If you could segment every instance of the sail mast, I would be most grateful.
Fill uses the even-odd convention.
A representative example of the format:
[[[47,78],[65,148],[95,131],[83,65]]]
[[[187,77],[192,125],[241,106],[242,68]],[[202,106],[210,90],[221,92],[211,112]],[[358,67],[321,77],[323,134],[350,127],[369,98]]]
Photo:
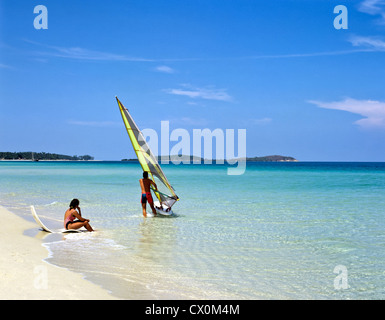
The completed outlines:
[[[166,177],[157,160],[147,144],[143,135],[134,121],[130,113],[123,105],[117,97],[115,97],[119,106],[120,112],[128,134],[135,152],[143,170],[149,173],[151,178],[158,185],[159,192],[153,190],[160,203],[165,203],[169,208],[179,199]]]

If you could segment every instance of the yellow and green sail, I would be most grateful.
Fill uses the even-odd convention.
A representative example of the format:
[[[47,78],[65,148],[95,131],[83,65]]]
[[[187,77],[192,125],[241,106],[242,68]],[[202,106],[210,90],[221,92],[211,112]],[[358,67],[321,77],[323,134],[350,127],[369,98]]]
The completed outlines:
[[[133,147],[143,171],[148,172],[150,178],[157,184],[158,190],[154,192],[160,203],[170,207],[179,199],[168,181],[157,160],[151,151],[143,135],[134,121],[128,110],[123,105],[117,97],[115,97],[119,106],[120,112],[128,134],[130,138]]]

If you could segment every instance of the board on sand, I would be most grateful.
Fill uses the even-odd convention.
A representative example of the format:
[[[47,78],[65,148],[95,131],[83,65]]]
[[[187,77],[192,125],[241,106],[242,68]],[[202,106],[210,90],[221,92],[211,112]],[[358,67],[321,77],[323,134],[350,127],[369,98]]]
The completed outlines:
[[[173,214],[172,210],[166,211],[168,208],[167,206],[163,204],[162,205],[158,202],[160,201],[154,201],[154,206],[157,213],[162,215],[169,216]],[[162,209],[159,209],[159,207],[162,207]]]
[[[32,215],[39,226],[45,231],[51,233],[60,233],[77,232],[81,232],[81,230],[75,229],[69,229],[69,230],[62,228],[64,229],[54,230],[56,231],[51,230],[42,223],[35,210],[34,206],[30,206]]]

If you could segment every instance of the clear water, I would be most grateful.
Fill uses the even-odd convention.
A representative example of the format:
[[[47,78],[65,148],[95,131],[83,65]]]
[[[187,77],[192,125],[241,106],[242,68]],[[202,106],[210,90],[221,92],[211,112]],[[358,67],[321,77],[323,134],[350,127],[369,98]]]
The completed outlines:
[[[44,222],[51,228],[62,228],[63,215],[72,197],[80,199],[83,216],[91,220],[91,225],[99,232],[64,235],[60,234],[47,234],[36,229],[27,231],[28,235],[40,237],[50,252],[47,262],[84,274],[86,278],[106,288],[118,297],[140,299],[384,299],[385,281],[385,163],[248,163],[246,173],[240,176],[228,176],[225,165],[166,165],[162,167],[181,200],[173,207],[175,215],[171,217],[143,218],[141,213],[139,179],[141,175],[140,164],[119,162],[0,162],[0,204],[31,220],[29,205],[33,204]],[[339,265],[346,267],[348,288],[339,289],[333,285],[338,274],[332,271]]]

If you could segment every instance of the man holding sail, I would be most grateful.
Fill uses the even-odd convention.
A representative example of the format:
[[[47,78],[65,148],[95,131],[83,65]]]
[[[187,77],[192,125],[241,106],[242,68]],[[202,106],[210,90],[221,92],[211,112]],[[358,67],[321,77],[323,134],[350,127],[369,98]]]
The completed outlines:
[[[146,207],[146,203],[148,202],[151,208],[154,215],[154,216],[157,214],[154,205],[153,200],[150,189],[151,185],[153,185],[156,191],[157,189],[157,185],[152,180],[148,178],[148,172],[144,171],[143,174],[143,179],[139,180],[141,188],[142,195],[141,197],[141,201],[143,212],[143,216],[147,218]]]
[[[146,206],[148,201],[154,214],[159,213],[167,215],[173,214],[171,208],[175,202],[179,200],[173,189],[168,181],[159,164],[156,157],[154,156],[146,142],[146,140],[134,121],[127,108],[124,107],[117,97],[116,98],[120,112],[126,129],[139,162],[144,172],[143,179],[140,179],[141,191],[142,191],[141,202],[143,210],[143,216],[147,217]],[[147,176],[150,172],[159,179],[160,187],[164,186],[167,190],[163,193],[157,190],[157,185]],[[152,188],[159,201],[159,207],[154,207],[154,203],[150,192]]]

